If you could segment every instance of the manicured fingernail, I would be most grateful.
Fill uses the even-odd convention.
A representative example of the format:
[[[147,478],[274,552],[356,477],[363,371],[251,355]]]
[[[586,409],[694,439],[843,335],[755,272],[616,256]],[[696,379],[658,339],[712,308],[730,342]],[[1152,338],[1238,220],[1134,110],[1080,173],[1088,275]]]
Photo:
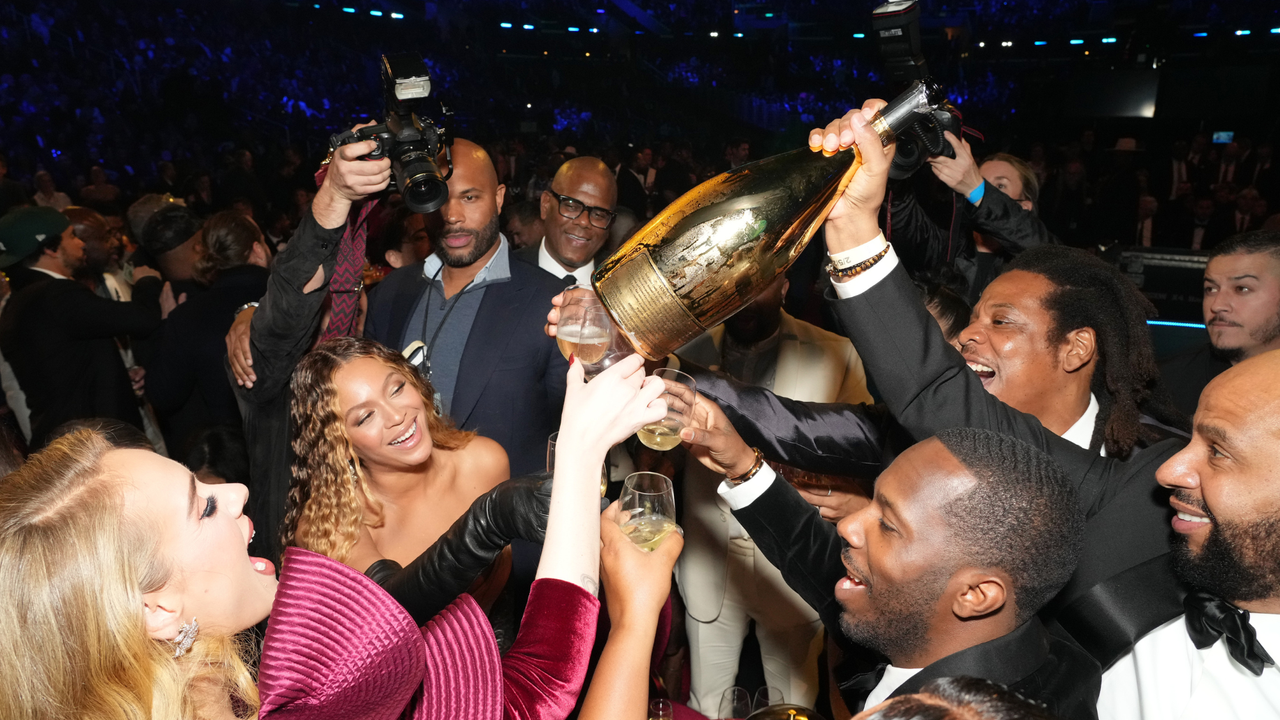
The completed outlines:
[[[576,357],[576,353],[571,353],[569,357],[569,363],[571,366],[574,362]]]

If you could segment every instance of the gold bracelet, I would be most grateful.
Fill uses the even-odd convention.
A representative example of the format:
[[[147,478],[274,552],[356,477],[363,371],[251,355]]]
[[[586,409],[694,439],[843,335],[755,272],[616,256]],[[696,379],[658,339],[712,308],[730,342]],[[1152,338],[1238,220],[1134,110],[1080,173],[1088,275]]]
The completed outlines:
[[[870,268],[886,256],[890,246],[886,245],[887,246],[874,256],[861,262],[845,268],[837,268],[829,261],[825,268],[832,278],[839,280],[845,280],[861,274]]]
[[[732,478],[726,477],[726,481],[732,486],[737,486],[753,478],[760,470],[764,464],[764,460],[763,453],[757,448],[752,448],[755,454],[755,460],[750,468],[744,474]]]

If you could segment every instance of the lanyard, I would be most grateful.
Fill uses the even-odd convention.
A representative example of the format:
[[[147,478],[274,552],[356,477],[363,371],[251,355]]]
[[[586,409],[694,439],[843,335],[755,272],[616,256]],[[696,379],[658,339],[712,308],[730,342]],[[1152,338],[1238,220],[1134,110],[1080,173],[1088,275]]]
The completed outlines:
[[[474,279],[458,292],[453,299],[448,302],[444,313],[438,326],[428,342],[426,337],[426,333],[432,300],[430,295],[433,290],[435,281],[440,278],[443,268],[443,263],[429,281],[427,297],[425,299],[424,314],[422,328],[422,337],[424,345],[422,359],[421,369],[425,374],[426,379],[430,382],[432,370],[431,359],[434,346],[449,317],[465,292],[475,283]],[[439,393],[436,393],[436,407],[440,408]]]

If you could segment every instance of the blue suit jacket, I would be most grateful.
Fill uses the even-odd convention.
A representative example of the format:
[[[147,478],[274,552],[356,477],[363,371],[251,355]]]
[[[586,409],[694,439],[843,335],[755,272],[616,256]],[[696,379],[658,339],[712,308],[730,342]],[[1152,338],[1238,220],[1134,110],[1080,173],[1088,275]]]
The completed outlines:
[[[558,428],[566,384],[567,364],[553,340],[542,332],[553,297],[564,289],[562,281],[511,254],[509,281],[486,286],[482,301],[463,352],[451,407],[452,418],[460,429],[473,430],[498,442],[508,452],[512,476],[545,470],[547,437]],[[412,311],[428,286],[420,263],[393,271],[370,294],[364,335],[399,351],[407,345],[406,332]]]

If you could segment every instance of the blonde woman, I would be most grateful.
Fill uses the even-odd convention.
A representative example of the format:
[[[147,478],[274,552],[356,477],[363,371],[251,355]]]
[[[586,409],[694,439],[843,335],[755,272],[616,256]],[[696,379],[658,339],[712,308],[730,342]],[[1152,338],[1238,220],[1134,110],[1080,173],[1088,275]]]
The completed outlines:
[[[459,430],[434,411],[432,388],[401,355],[369,339],[344,337],[325,341],[302,359],[292,377],[295,462],[283,532],[283,545],[302,547],[343,562],[352,561],[357,542],[366,531],[377,555],[405,566],[434,544],[477,499],[510,477],[506,454],[496,441]],[[486,610],[505,583],[510,569],[510,552],[502,552],[472,592]]]
[[[598,470],[609,447],[665,414],[660,383],[645,380],[640,356],[634,356],[586,384],[579,363],[571,367],[561,433],[569,440],[557,465],[543,554],[526,615],[536,614],[509,653],[499,658],[491,632],[471,597],[465,594],[422,630],[378,585],[357,571],[321,555],[293,547],[286,553],[278,585],[271,562],[246,554],[253,525],[243,513],[247,490],[236,484],[205,485],[177,463],[146,450],[114,448],[95,432],[82,430],[59,439],[0,482],[0,692],[0,707],[14,720],[217,719],[286,716],[293,718],[358,717],[378,719],[437,717],[436,708],[468,708],[458,716],[478,719],[564,717],[580,689],[595,629],[599,559]],[[269,615],[274,616],[264,644],[258,689],[237,650],[233,636]]]

